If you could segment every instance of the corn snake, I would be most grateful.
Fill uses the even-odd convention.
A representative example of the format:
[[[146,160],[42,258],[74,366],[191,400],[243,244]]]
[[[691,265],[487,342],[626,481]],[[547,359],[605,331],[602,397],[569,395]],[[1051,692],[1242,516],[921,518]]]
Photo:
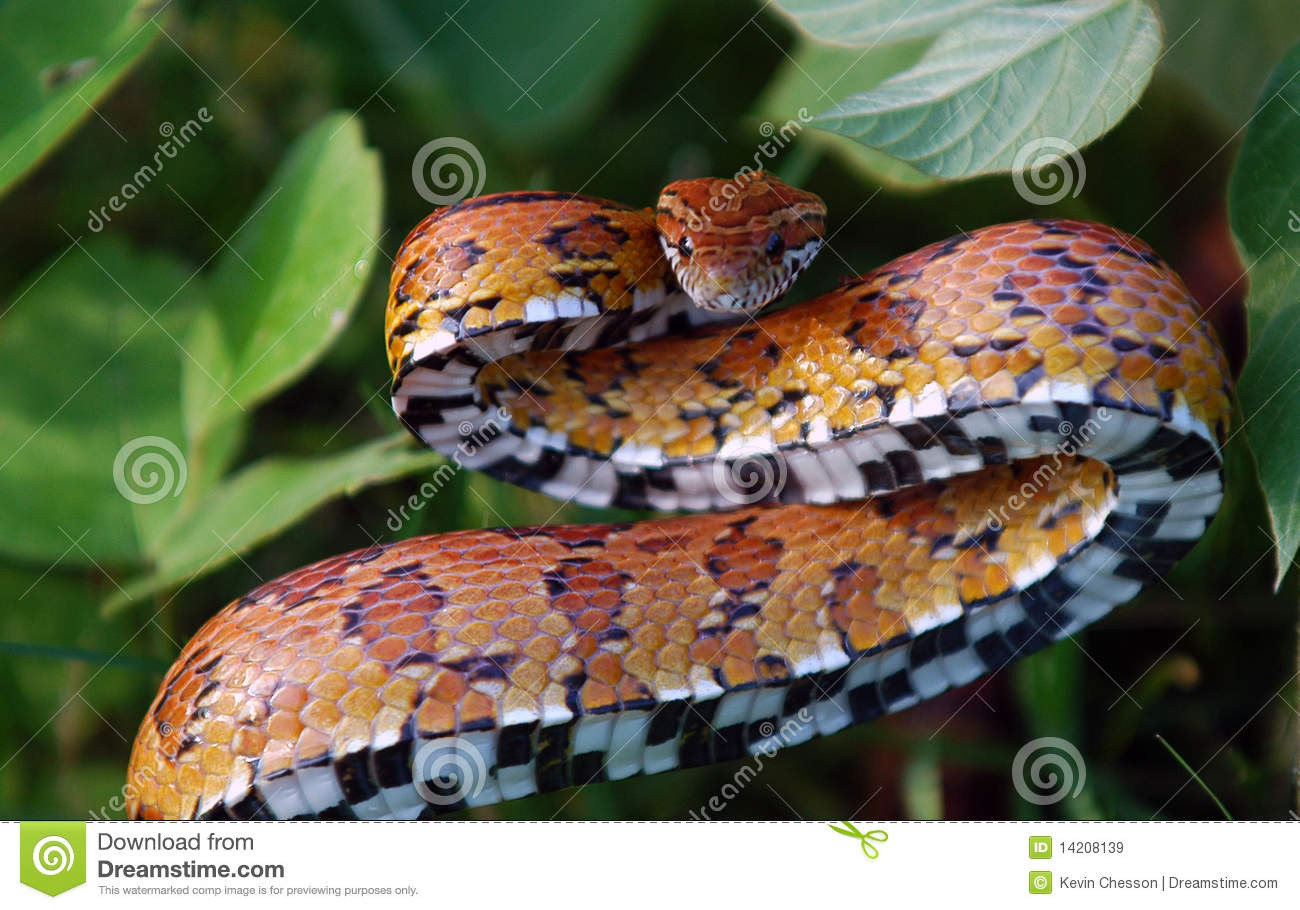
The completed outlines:
[[[266,584],[221,610],[185,647],[146,716],[132,752],[129,814],[149,818],[415,818],[560,788],[719,761],[833,732],[964,684],[1095,621],[1185,554],[1219,508],[1229,407],[1228,374],[1220,346],[1179,278],[1141,241],[1100,224],[1040,220],[993,226],[924,247],[815,299],[753,319],[750,314],[784,293],[824,240],[822,201],[763,174],[670,184],[654,212],[564,193],[524,192],[477,197],[433,213],[412,231],[394,259],[386,327],[395,411],[411,432],[459,464],[566,500],[697,513],[622,524],[471,530],[398,541],[325,560]]]

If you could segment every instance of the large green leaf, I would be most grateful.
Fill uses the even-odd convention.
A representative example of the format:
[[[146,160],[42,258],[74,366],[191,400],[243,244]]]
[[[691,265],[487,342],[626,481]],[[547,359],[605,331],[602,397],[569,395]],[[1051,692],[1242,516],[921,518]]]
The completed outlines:
[[[917,64],[864,93],[849,96],[814,118],[817,124],[908,162],[929,175],[957,178],[1042,165],[1042,151],[1066,155],[1110,129],[1137,100],[1148,82],[1160,49],[1160,23],[1144,0],[1081,0],[1073,3],[988,8],[942,34]]]
[[[0,552],[48,565],[81,566],[93,560],[111,564],[137,562],[178,507],[188,476],[178,394],[182,329],[188,307],[202,291],[183,268],[165,257],[134,252],[109,238],[99,238],[66,248],[8,303],[0,320],[0,425],[5,429],[0,465]]]
[[[382,192],[377,153],[365,147],[360,123],[353,114],[336,113],[326,117],[296,142],[214,268],[210,316],[198,320],[187,344],[196,356],[186,362],[183,396],[187,433],[196,451],[204,450],[209,436],[305,372],[347,324],[377,256]]]
[[[1250,290],[1247,302],[1253,347],[1238,386],[1244,428],[1255,456],[1277,547],[1279,585],[1300,545],[1300,455],[1294,443],[1300,436],[1300,286],[1300,215],[1296,215],[1297,188],[1300,184],[1300,121],[1295,112],[1300,106],[1300,49],[1297,45],[1271,75],[1244,141],[1229,187],[1230,222],[1248,268]]]
[[[0,6],[0,105],[0,194],[43,158],[142,55],[158,32],[152,20],[162,12],[157,3],[137,0],[85,0],[72,7],[43,0],[11,0]]]
[[[861,0],[849,3],[830,3],[825,0],[780,0],[774,5],[781,9],[813,37],[828,43],[863,47],[878,46],[920,37],[932,36],[984,9],[1006,0],[930,0],[924,3],[913,0]]]
[[[285,529],[328,499],[431,467],[441,459],[434,452],[412,449],[405,433],[371,442],[341,454],[314,459],[269,457],[237,473],[211,490],[168,530],[167,545],[158,556],[154,570],[111,597],[104,607],[110,613],[158,590],[202,576]]]
[[[1271,70],[1294,42],[1300,39],[1300,16],[1296,15],[1296,0],[1233,0],[1229,3],[1212,0],[1160,0],[1159,8],[1165,27],[1169,48],[1161,63],[1161,68],[1196,90],[1223,119],[1229,130],[1234,130],[1246,121]]]
[[[896,43],[877,49],[845,48],[804,40],[796,44],[768,86],[758,105],[759,113],[777,130],[792,121],[799,125],[799,142],[812,144],[836,156],[846,165],[869,179],[898,189],[919,190],[938,183],[937,179],[923,174],[910,165],[842,136],[820,130],[802,128],[810,113],[824,107],[832,93],[849,87],[865,90],[918,60],[928,43],[920,40]]]

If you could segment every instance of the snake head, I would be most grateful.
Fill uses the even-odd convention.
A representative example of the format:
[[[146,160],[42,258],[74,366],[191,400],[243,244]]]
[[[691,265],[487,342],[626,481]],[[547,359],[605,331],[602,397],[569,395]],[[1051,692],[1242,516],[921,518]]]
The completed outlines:
[[[657,208],[657,225],[661,244],[680,286],[700,308],[713,312],[753,313],[782,296],[823,245],[826,207],[820,197],[789,185],[761,171],[745,171],[729,179],[699,178],[673,182],[662,191]]]

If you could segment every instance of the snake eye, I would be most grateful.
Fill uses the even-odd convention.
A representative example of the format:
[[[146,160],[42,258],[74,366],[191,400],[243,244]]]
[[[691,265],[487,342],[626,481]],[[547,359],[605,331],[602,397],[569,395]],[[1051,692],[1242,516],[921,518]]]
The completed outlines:
[[[765,252],[769,257],[774,258],[781,256],[785,250],[785,243],[784,239],[780,233],[774,232],[768,238],[765,248]]]
[[[687,258],[690,258],[693,252],[693,247],[689,238],[684,235],[677,245],[677,248],[681,255]]]

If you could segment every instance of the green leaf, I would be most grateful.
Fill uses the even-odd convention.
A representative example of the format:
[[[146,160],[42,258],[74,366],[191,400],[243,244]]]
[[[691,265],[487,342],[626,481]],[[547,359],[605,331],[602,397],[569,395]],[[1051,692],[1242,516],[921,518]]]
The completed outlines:
[[[808,118],[808,111],[819,109],[831,100],[834,91],[865,90],[917,61],[928,44],[923,41],[901,42],[878,49],[843,48],[802,40],[796,44],[769,85],[758,105],[759,114],[779,127],[789,121],[799,122]],[[819,130],[802,130],[799,135],[799,143],[809,143],[836,156],[843,164],[873,181],[903,190],[922,190],[939,182],[903,162],[842,136]]]
[[[411,49],[420,61],[432,61],[455,102],[512,144],[535,144],[575,128],[582,115],[592,113],[617,86],[619,75],[637,60],[639,47],[653,31],[653,22],[664,6],[652,0],[572,0],[562,3],[538,3],[533,0],[500,0],[491,4],[408,4],[406,34],[428,38]],[[404,53],[391,59],[405,60],[409,55]]]
[[[776,5],[812,36],[823,42],[863,47],[876,47],[905,40],[936,35],[985,8],[995,5],[1001,0],[931,0],[919,3],[915,0],[861,0],[851,3],[833,4],[823,0],[779,0]]]
[[[368,443],[345,453],[314,459],[273,457],[262,460],[235,474],[210,491],[170,529],[153,571],[127,585],[105,603],[105,611],[110,614],[147,595],[176,584],[201,577],[280,532],[329,499],[416,472],[430,470],[441,458],[435,453],[410,448],[406,434],[401,434]]]
[[[324,118],[294,145],[216,265],[211,279],[212,297],[210,314],[197,322],[187,344],[197,356],[186,363],[183,394],[187,434],[197,451],[202,451],[209,435],[302,375],[347,325],[378,251],[382,186],[377,153],[365,147],[360,123],[353,114],[336,113]]]
[[[0,195],[40,161],[142,56],[157,33],[153,19],[163,11],[154,3],[135,0],[85,0],[74,8],[44,0],[12,0],[0,6],[0,107]]]
[[[178,343],[189,306],[202,291],[186,270],[166,257],[133,251],[117,241],[102,237],[66,248],[8,303],[0,320],[0,425],[6,429],[0,456],[0,552],[44,565],[83,566],[95,561],[111,564],[137,563],[178,507],[188,474],[178,396],[181,350]],[[172,300],[184,285],[185,295]]]
[[[1295,0],[1234,0],[1230,2],[1193,2],[1189,0],[1160,0],[1159,8],[1165,27],[1169,47],[1160,67],[1199,92],[1231,131],[1246,121],[1271,70],[1295,41],[1300,40],[1300,16],[1295,15]]]
[[[1229,187],[1230,224],[1248,269],[1251,284],[1247,302],[1253,347],[1237,388],[1242,409],[1241,424],[1253,450],[1277,548],[1279,586],[1300,545],[1300,457],[1293,442],[1300,437],[1300,306],[1300,216],[1296,212],[1296,191],[1300,181],[1300,123],[1294,111],[1300,107],[1300,45],[1290,52],[1270,78],[1246,134]]]
[[[940,36],[916,65],[864,93],[852,95],[814,118],[815,123],[908,162],[929,175],[954,178],[1026,168],[1040,162],[1028,156],[1045,146],[1058,157],[1076,150],[1112,127],[1137,100],[1149,80],[1160,49],[1160,25],[1151,8],[1141,0],[1081,0],[1075,3],[986,9]]]

